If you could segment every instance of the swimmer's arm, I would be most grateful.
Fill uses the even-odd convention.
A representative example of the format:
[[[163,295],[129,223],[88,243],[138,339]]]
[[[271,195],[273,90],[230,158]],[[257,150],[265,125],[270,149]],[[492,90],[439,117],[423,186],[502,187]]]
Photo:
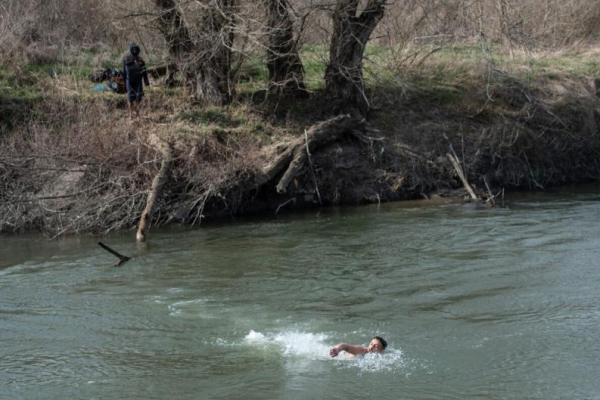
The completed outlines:
[[[336,357],[342,350],[355,356],[364,354],[368,352],[367,348],[362,346],[352,345],[344,343],[341,343],[331,348],[330,353],[330,357]]]

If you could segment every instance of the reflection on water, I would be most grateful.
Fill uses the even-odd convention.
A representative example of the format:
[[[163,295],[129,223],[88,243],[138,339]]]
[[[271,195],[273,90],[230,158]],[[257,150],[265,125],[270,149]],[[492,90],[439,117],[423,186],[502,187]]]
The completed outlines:
[[[584,192],[525,195],[508,199],[506,209],[476,210],[458,205],[386,204],[381,206],[331,210],[194,230],[154,232],[147,248],[138,249],[127,234],[106,238],[106,242],[135,258],[120,269],[111,266],[113,260],[97,246],[94,238],[74,238],[51,242],[34,236],[4,237],[0,242],[0,358],[0,398],[87,398],[336,399],[359,398],[396,399],[538,399],[593,398],[598,397],[600,309],[597,292],[600,282],[597,264],[600,254],[600,190],[596,187]],[[390,345],[385,354],[346,359],[328,357],[329,347],[340,342],[366,344],[374,334],[385,337]]]

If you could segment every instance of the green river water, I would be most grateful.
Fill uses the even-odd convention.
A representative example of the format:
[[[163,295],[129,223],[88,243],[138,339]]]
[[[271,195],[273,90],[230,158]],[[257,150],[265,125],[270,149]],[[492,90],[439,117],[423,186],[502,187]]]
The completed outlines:
[[[97,238],[81,237],[52,241],[36,236],[0,237],[0,399],[547,399],[600,399],[600,188],[508,197],[504,208],[477,210],[460,205],[425,206],[414,202],[320,211],[183,230],[152,231],[147,248],[136,247],[131,233],[101,238],[109,245],[135,258],[120,268],[112,267],[113,257],[96,245]],[[382,335],[390,344],[385,354],[355,359],[330,359],[327,349],[338,342],[366,344],[373,335]]]

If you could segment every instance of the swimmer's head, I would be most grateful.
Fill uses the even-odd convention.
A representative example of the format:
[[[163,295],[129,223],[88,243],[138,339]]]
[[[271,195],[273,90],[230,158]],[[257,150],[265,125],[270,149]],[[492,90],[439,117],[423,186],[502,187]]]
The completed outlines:
[[[376,337],[373,337],[368,346],[368,350],[369,352],[382,353],[385,349],[387,347],[387,343],[383,338],[379,336],[374,336]]]

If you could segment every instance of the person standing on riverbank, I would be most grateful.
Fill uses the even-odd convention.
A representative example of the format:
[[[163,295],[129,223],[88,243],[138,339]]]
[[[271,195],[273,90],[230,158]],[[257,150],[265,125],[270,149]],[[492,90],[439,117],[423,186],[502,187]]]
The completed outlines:
[[[143,85],[149,86],[149,81],[144,60],[140,56],[140,48],[137,44],[133,43],[129,45],[129,52],[123,57],[123,72],[128,99],[129,118],[133,120],[133,116],[140,117],[140,112],[141,103],[144,94]]]
[[[379,336],[374,336],[371,340],[368,346],[366,347],[358,345],[353,345],[345,343],[341,343],[331,348],[329,353],[331,357],[335,357],[342,351],[346,352],[353,356],[362,355],[369,353],[383,353],[387,346],[387,342],[383,338]]]

